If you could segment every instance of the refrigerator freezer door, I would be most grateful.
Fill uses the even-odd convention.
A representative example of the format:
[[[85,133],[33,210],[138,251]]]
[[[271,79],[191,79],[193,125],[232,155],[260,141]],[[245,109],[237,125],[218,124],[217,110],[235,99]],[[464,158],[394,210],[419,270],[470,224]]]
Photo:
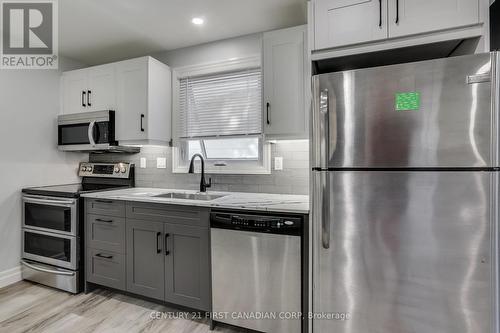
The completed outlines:
[[[432,332],[449,333],[494,332],[492,311],[495,294],[491,274],[495,266],[492,262],[491,229],[496,226],[496,206],[491,205],[497,201],[495,193],[496,174],[487,172],[406,172],[346,171],[328,173],[326,181],[329,185],[329,199],[328,228],[321,227],[320,215],[314,215],[314,286],[313,313],[317,316],[313,322],[314,332],[357,333],[399,333]],[[321,200],[321,186],[316,186],[314,201]],[[324,230],[329,231],[329,246],[325,246]],[[315,182],[321,182],[324,173],[317,172]]]
[[[493,109],[491,64],[496,64],[496,53],[458,57],[320,75],[314,78],[313,127],[313,166],[323,168],[359,167],[364,168],[445,167],[480,167],[497,166],[497,116]],[[326,162],[321,160],[324,154],[328,154]],[[323,145],[325,132],[329,138]]]

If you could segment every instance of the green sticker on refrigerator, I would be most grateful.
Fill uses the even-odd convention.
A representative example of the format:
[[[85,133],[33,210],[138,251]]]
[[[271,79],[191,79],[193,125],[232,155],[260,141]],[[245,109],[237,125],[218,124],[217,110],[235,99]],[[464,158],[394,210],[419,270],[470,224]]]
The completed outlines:
[[[402,93],[396,93],[395,98],[395,107],[396,111],[410,111],[419,110],[420,108],[420,93],[418,92],[406,92]]]

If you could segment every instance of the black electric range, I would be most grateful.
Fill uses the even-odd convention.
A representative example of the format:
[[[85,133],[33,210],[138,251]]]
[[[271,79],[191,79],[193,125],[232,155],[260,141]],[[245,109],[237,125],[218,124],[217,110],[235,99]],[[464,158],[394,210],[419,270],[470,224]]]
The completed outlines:
[[[83,289],[84,275],[84,202],[80,195],[84,193],[131,187],[135,186],[135,172],[133,164],[125,163],[80,163],[78,175],[82,178],[81,183],[26,188],[22,190],[23,215],[22,228],[22,278],[74,293],[78,293]]]
[[[135,187],[135,172],[133,164],[125,163],[81,163],[79,169],[79,176],[83,178],[81,183],[55,185],[36,187],[25,188],[21,191],[26,194],[32,195],[51,196],[56,197],[77,198],[84,193],[111,190],[122,188]]]

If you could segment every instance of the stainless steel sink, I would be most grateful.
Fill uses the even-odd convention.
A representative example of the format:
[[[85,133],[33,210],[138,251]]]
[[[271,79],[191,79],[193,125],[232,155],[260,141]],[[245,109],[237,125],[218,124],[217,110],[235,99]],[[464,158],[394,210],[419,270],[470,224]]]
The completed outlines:
[[[188,193],[162,193],[164,194],[155,195],[152,197],[163,198],[173,199],[194,200],[210,201],[226,196],[224,195],[218,195],[204,194],[198,193],[194,194]]]

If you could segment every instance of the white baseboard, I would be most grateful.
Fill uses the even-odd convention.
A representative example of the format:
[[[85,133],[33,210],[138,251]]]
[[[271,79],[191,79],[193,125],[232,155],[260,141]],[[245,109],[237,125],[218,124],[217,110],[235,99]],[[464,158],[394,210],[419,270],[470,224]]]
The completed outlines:
[[[22,280],[21,273],[21,266],[18,266],[13,268],[0,272],[0,288],[4,287]]]

